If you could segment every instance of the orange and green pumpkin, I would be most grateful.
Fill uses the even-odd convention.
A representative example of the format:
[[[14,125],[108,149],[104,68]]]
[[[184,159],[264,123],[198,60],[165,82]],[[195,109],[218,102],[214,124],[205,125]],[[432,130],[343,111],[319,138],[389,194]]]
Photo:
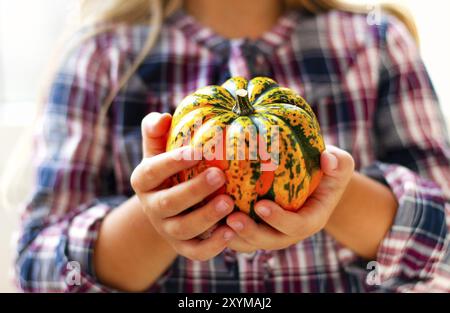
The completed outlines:
[[[234,199],[236,208],[255,218],[254,204],[261,199],[273,200],[286,210],[297,211],[317,186],[322,176],[320,168],[320,154],[325,148],[319,125],[314,113],[303,98],[290,89],[279,86],[274,80],[264,77],[256,77],[249,81],[241,77],[232,77],[221,86],[208,86],[200,89],[185,98],[175,111],[167,143],[167,151],[187,145],[199,148],[209,146],[209,157],[204,156],[198,165],[174,176],[174,183],[186,181],[211,166],[221,168],[225,173],[227,181],[225,185],[207,200],[218,194],[226,193]],[[215,153],[218,146],[223,148],[223,154]],[[261,151],[267,151],[264,157]],[[254,144],[255,135],[258,140]],[[259,150],[262,145],[265,150]]]

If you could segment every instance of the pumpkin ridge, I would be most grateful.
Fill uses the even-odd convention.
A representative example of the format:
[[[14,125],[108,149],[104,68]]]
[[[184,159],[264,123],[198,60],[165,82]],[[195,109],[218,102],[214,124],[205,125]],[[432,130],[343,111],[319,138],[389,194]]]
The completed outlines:
[[[225,114],[231,112],[224,109],[212,106],[203,106],[195,109],[191,111],[184,115],[178,117],[178,123],[172,125],[171,132],[176,133],[175,140],[180,136],[187,136],[186,131],[190,130],[192,138],[196,120],[197,121],[200,117],[203,125],[206,122],[211,118],[219,114]]]
[[[240,116],[231,122],[231,123],[226,136],[227,143],[231,141],[232,143],[232,151],[227,151],[227,156],[231,153],[233,153],[233,159],[228,158],[229,167],[225,173],[229,182],[226,188],[227,192],[234,200],[237,207],[243,212],[250,213],[251,208],[258,199],[258,195],[256,191],[256,184],[253,180],[255,177],[255,171],[259,171],[259,164],[258,160],[251,160],[245,155],[244,160],[240,160],[237,154],[241,141],[242,131],[240,131],[253,124],[253,123],[249,116]],[[245,154],[249,153],[250,154],[249,145],[245,142]],[[242,137],[245,141],[246,137]]]
[[[311,118],[316,119],[314,112],[310,106],[303,97],[302,97],[289,88],[278,86],[278,92],[271,91],[275,94],[266,95],[267,98],[276,98],[267,103],[265,98],[261,97],[256,101],[255,101],[254,105],[262,106],[271,105],[292,105],[299,108],[303,109]]]
[[[304,142],[299,137],[296,130],[290,125],[288,121],[287,121],[283,118],[277,115],[269,110],[268,110],[264,113],[272,116],[272,118],[273,118],[279,122],[279,124],[283,124],[285,127],[290,129],[295,138],[298,142]],[[304,148],[304,144],[301,144],[300,146],[300,150],[301,148],[303,154],[305,154]]]
[[[263,111],[266,112],[273,111],[278,112],[276,111],[284,112],[289,110],[287,109],[296,110],[300,110],[306,114],[311,120],[312,123],[317,130],[320,135],[320,126],[317,120],[316,116],[310,107],[309,106],[310,112],[306,107],[302,107],[294,104],[288,103],[273,103],[267,106],[256,105],[255,107],[255,111],[259,112]]]
[[[230,96],[231,101],[229,102],[231,103],[235,101],[236,101],[235,97],[229,90],[222,86],[218,86],[222,88],[224,93],[226,93],[229,98]]]
[[[268,121],[269,124],[276,125],[281,128],[279,135],[280,151],[291,151],[283,154],[279,154],[279,162],[276,170],[274,171],[275,177],[280,179],[278,182],[274,181],[274,185],[278,186],[281,182],[285,182],[282,189],[274,192],[276,198],[278,203],[282,202],[282,199],[277,199],[281,195],[281,191],[283,190],[287,191],[288,201],[289,204],[285,204],[286,207],[294,206],[290,208],[294,210],[296,205],[300,206],[306,198],[304,193],[302,196],[301,192],[306,188],[300,188],[297,186],[305,186],[309,188],[308,176],[311,177],[310,172],[307,167],[305,157],[301,148],[302,144],[295,135],[294,130],[283,121],[280,123],[276,116],[271,115],[271,118],[279,122],[276,124],[269,120],[267,116],[261,114],[257,114],[260,119]],[[284,149],[282,140],[288,141],[290,149]],[[295,151],[299,151],[301,155],[297,156],[294,155]],[[289,132],[288,134],[283,134],[282,128]],[[289,133],[293,133],[292,138]]]
[[[259,98],[264,97],[265,94],[276,88],[277,88],[281,87],[277,84],[272,84],[274,85],[271,85],[266,89],[262,92],[256,96],[254,96],[253,91],[254,90],[249,90],[249,93],[251,93],[251,100],[250,100],[252,104],[256,103],[257,102]]]
[[[209,123],[214,124],[218,122],[222,123],[222,125],[216,125],[224,129],[228,125],[235,120],[233,112],[229,111],[224,111],[224,114],[220,115],[213,116],[207,120],[207,122],[201,125],[197,132],[192,135],[188,144],[193,147],[197,146],[197,143],[203,143],[203,139],[198,136],[203,136],[202,129],[207,129]],[[186,178],[192,178],[199,174],[207,168],[206,163],[209,161],[203,160],[198,166],[186,169],[184,171]],[[178,182],[184,181],[183,179],[179,179]],[[226,152],[224,149],[224,153],[226,156]],[[223,159],[226,161],[226,158]]]
[[[217,100],[213,101],[208,96],[200,95],[189,95],[182,100],[181,104],[177,107],[173,116],[172,120],[174,124],[178,124],[184,117],[194,111],[208,107],[212,107],[217,109],[221,109],[225,112],[230,110],[229,108],[220,104]],[[193,104],[184,105],[183,102],[193,101]]]
[[[305,136],[302,132],[298,132],[286,119],[269,110],[265,113],[270,115],[276,119],[282,121],[286,126],[286,127],[290,128],[295,137],[298,142],[304,143],[300,145],[300,149],[301,149],[303,154],[308,158],[309,162],[306,162],[306,167],[311,176],[314,168],[320,168],[320,157],[321,151],[313,147],[309,144],[309,138]],[[316,152],[309,151],[309,149],[314,150]],[[320,156],[318,160],[317,154]],[[315,164],[311,164],[312,161]],[[300,136],[303,137],[304,138],[300,138]]]
[[[236,100],[236,91],[239,89],[243,89],[247,90],[248,83],[246,79],[238,76],[239,77],[233,77],[224,82],[221,86],[221,87],[225,89],[231,94],[235,102]]]

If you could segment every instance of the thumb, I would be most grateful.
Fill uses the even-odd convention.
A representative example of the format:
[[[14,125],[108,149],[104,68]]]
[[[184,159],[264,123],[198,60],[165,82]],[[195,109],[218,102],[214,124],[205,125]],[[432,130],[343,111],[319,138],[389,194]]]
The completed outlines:
[[[172,116],[168,113],[164,113],[152,112],[145,117],[142,121],[141,127],[142,135],[143,153],[143,157],[150,157],[161,153],[165,151],[168,132],[170,128]]]
[[[334,146],[327,145],[326,150],[321,155],[321,168],[324,174],[316,190],[311,195],[312,198],[317,200],[325,206],[332,207],[336,205],[349,183],[354,171],[354,161],[352,156],[347,152]]]
[[[300,211],[302,214],[314,216],[319,216],[318,220],[327,220],[338,203],[352,177],[354,169],[354,161],[352,157],[348,152],[333,146],[327,145],[326,150],[321,155],[321,168],[324,174],[319,184],[315,190],[306,201]]]
[[[326,149],[321,155],[321,168],[325,176],[329,176],[341,180],[345,180],[350,177],[354,170],[354,161],[352,156],[347,152],[334,146],[328,145]]]

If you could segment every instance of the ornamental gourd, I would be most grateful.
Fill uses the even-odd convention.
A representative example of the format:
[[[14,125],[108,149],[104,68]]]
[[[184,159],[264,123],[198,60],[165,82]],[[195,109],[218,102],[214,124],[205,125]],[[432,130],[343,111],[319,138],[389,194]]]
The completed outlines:
[[[226,184],[214,194],[209,197],[205,202],[218,194],[225,193],[231,196],[235,202],[235,208],[244,212],[255,218],[254,204],[261,199],[268,199],[274,201],[286,210],[297,211],[317,186],[322,176],[320,168],[320,154],[325,148],[319,125],[314,113],[303,98],[290,89],[279,86],[274,80],[264,77],[256,77],[249,81],[241,77],[232,77],[221,86],[208,86],[200,89],[185,98],[175,110],[166,147],[167,151],[186,145],[190,145],[202,151],[201,160],[195,167],[179,173],[173,177],[174,183],[179,183],[188,180],[212,165],[225,171]]]

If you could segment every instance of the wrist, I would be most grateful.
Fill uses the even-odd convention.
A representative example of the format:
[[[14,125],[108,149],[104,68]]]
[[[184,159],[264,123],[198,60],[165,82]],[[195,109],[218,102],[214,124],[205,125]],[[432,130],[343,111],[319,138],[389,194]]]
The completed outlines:
[[[139,200],[134,196],[106,216],[101,225],[94,251],[94,266],[98,279],[105,284],[126,291],[139,291],[147,289],[164,271],[173,261],[177,255],[173,248],[158,234],[142,209]]]
[[[368,259],[375,259],[380,244],[392,225],[397,208],[397,203],[390,189],[382,184],[370,178],[358,173],[354,173],[348,185],[339,202],[326,225],[325,230],[338,241],[349,248],[362,257]]]
[[[328,229],[333,229],[336,227],[338,227],[342,217],[343,210],[349,202],[349,201],[356,190],[356,186],[358,182],[357,172],[353,172],[353,173],[347,185],[346,185],[342,194],[331,214],[324,228],[327,232]]]

